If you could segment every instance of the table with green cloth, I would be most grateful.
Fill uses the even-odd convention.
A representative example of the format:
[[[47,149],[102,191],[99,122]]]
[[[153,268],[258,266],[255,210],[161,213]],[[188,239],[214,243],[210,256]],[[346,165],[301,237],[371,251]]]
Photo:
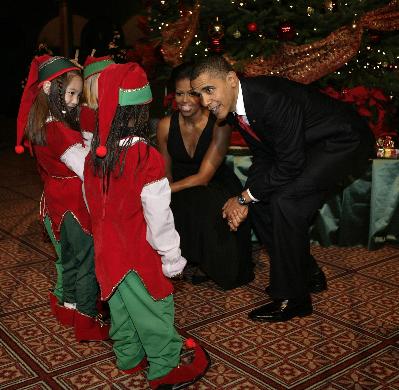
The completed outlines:
[[[376,249],[386,241],[399,243],[399,160],[389,159],[373,159],[364,175],[360,178],[342,185],[336,193],[330,196],[327,202],[322,206],[314,224],[311,228],[311,241],[324,246],[330,246],[334,245],[341,246],[366,246],[369,250]],[[230,148],[226,160],[228,165],[232,166],[236,174],[244,185],[248,169],[251,164],[251,158],[247,148]]]

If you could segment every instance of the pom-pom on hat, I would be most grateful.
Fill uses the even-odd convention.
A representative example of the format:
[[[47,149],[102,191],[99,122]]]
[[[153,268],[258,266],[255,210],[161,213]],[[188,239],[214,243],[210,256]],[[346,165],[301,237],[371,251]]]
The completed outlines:
[[[112,59],[112,58],[108,56],[100,57],[95,57],[91,55],[86,58],[84,65],[83,74],[83,76],[85,80],[89,77],[100,72],[110,65],[114,64],[115,63]]]
[[[45,81],[50,81],[67,72],[73,70],[80,70],[79,67],[70,60],[68,58],[56,56],[43,55],[34,58],[31,64],[27,80],[21,100],[17,118],[17,133],[15,151],[18,155],[24,152],[24,147],[22,144],[25,129],[30,109],[40,90],[40,88]]]
[[[122,106],[148,104],[152,101],[152,95],[149,83],[145,71],[136,63],[131,62],[124,64],[117,64],[111,65],[102,71],[98,81],[98,106],[99,136],[100,144],[96,151],[96,156],[103,158],[107,153],[106,144],[112,122],[118,105]]]

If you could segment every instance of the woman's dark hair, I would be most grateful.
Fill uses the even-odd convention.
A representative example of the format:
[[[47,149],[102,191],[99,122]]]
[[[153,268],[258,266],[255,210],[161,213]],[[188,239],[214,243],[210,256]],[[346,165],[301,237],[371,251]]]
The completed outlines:
[[[50,117],[54,120],[63,122],[69,127],[78,131],[80,130],[79,123],[78,111],[77,107],[73,108],[68,108],[65,101],[65,93],[67,87],[73,78],[77,76],[82,77],[79,71],[72,70],[61,75],[51,81],[49,95],[46,95],[43,90],[40,91],[31,108],[29,114],[27,124],[25,131],[25,135],[28,140],[35,144],[42,145],[46,145],[46,131],[45,124],[48,117]]]
[[[127,150],[134,142],[132,137],[138,137],[147,142],[146,154],[144,158],[138,154],[138,160],[137,169],[141,168],[145,162],[149,153],[150,141],[149,114],[149,104],[140,105],[118,106],[114,117],[106,144],[107,150],[107,155],[103,158],[97,157],[96,150],[100,143],[97,129],[94,135],[91,150],[93,166],[95,175],[103,178],[103,189],[105,192],[108,190],[111,174],[115,177],[119,177],[123,174]],[[120,145],[120,140],[124,140],[122,145]]]
[[[172,70],[170,80],[170,86],[173,91],[175,90],[175,86],[177,81],[185,79],[191,80],[190,79],[194,64],[193,62],[186,62],[179,65]]]

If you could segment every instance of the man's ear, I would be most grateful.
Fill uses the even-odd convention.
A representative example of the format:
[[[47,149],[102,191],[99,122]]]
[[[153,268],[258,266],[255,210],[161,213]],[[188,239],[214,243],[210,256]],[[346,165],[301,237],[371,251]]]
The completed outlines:
[[[50,81],[46,81],[44,82],[42,87],[45,94],[48,95],[49,95],[50,91],[51,83]]]
[[[230,71],[227,73],[226,80],[231,87],[235,88],[238,84],[238,78],[235,72],[234,71]]]

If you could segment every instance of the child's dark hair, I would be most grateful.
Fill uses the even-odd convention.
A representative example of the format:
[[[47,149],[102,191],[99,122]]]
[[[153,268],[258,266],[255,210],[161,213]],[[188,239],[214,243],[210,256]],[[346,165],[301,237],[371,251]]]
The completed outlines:
[[[66,89],[72,79],[77,76],[81,77],[80,71],[72,70],[61,75],[51,81],[51,85],[49,95],[46,95],[43,90],[40,91],[31,108],[29,114],[25,134],[26,138],[31,142],[38,145],[46,145],[46,129],[45,127],[46,121],[49,117],[54,120],[63,122],[69,127],[78,131],[80,130],[78,116],[78,111],[77,107],[71,109],[67,107],[65,100],[65,95]]]
[[[146,153],[143,159],[138,153],[138,161],[137,168],[139,169],[145,162],[148,155],[150,143],[149,114],[149,104],[143,104],[141,105],[136,105],[122,106],[118,105],[106,143],[107,153],[103,159],[96,156],[96,149],[100,144],[100,140],[98,134],[98,126],[93,138],[91,148],[93,168],[96,175],[103,178],[103,188],[105,192],[108,190],[109,182],[111,174],[119,178],[123,173],[127,150],[134,142],[133,137],[139,137],[147,143]],[[120,140],[124,140],[121,146]]]

